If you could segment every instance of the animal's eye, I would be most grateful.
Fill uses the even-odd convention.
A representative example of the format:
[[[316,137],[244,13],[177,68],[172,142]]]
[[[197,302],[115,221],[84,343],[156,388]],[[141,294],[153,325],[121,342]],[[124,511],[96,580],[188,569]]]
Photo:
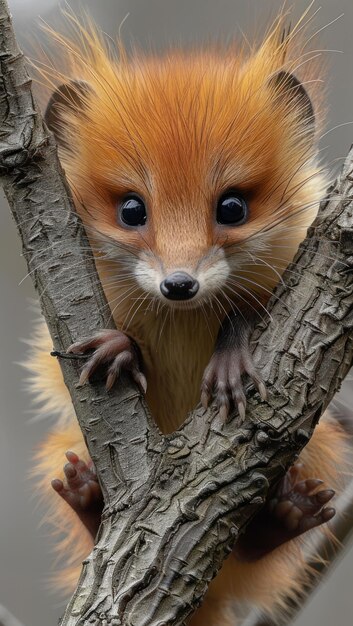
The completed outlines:
[[[125,196],[124,200],[119,204],[118,211],[121,221],[125,224],[129,226],[140,226],[144,225],[147,219],[146,207],[142,199],[138,195],[134,194],[130,194],[127,196]]]
[[[247,220],[248,214],[248,207],[244,198],[237,192],[230,191],[221,196],[217,205],[217,222],[221,224],[230,225],[241,225]]]

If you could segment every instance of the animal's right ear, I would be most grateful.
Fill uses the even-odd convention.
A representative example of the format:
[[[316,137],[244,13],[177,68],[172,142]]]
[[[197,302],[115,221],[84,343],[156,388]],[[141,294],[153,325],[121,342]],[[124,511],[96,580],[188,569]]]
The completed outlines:
[[[93,91],[90,85],[84,81],[70,81],[70,82],[59,86],[53,93],[48,103],[44,116],[45,122],[54,135],[58,145],[65,146],[69,146],[65,139],[64,113],[69,109],[79,115],[84,115],[88,95]]]
[[[303,126],[304,130],[309,138],[313,138],[315,131],[315,115],[313,105],[306,90],[300,81],[292,74],[286,71],[281,70],[271,77],[270,82],[271,86],[275,89],[275,98],[287,103],[289,109],[296,113],[298,119]]]

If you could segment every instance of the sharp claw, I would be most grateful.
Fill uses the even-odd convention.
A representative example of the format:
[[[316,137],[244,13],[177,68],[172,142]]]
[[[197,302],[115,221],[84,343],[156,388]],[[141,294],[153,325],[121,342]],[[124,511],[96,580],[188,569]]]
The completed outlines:
[[[106,383],[105,387],[109,392],[112,388],[115,382],[116,378],[116,374],[114,373],[109,373],[107,377]]]
[[[222,420],[223,421],[227,421],[228,415],[228,409],[227,405],[224,404],[219,407],[219,415]]]
[[[147,381],[145,376],[140,372],[136,372],[133,376],[135,381],[139,387],[142,393],[145,395],[147,390]]]
[[[265,385],[261,380],[258,384],[258,389],[260,396],[263,401],[266,401],[268,397],[267,390],[266,386]]]
[[[77,387],[80,387],[84,385],[87,381],[88,380],[90,375],[90,371],[88,369],[84,368],[81,372]]]
[[[206,391],[202,391],[201,396],[201,403],[204,409],[207,409],[209,404],[210,397],[208,393]]]
[[[80,354],[84,354],[84,350],[81,347],[81,343],[77,342],[72,344],[66,349],[66,353]]]
[[[242,422],[243,421],[245,420],[246,412],[246,407],[244,403],[243,402],[239,402],[237,405],[239,416]]]

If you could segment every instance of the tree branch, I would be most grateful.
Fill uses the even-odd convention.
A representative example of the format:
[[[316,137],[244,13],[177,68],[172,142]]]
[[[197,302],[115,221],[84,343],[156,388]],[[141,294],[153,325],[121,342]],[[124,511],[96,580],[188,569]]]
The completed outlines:
[[[319,418],[350,367],[352,357],[353,238],[351,193],[353,164],[351,152],[342,173],[298,253],[268,305],[273,322],[266,329],[263,323],[254,333],[254,357],[267,385],[270,400],[263,404],[251,383],[247,390],[247,419],[240,428],[235,413],[227,424],[222,424],[213,405],[208,412],[198,407],[178,431],[166,437],[160,434],[149,414],[143,399],[131,380],[124,377],[109,395],[101,382],[77,389],[78,367],[76,360],[61,360],[62,369],[89,452],[95,464],[106,502],[96,546],[84,564],[79,583],[61,622],[62,626],[111,623],[131,623],[141,626],[164,624],[181,625],[191,613],[234,544],[239,532],[263,503],[270,485],[281,476],[307,442]],[[31,95],[30,84],[12,31],[5,0],[0,0],[0,63],[2,96],[0,102],[1,127],[0,166],[4,188],[23,241],[23,248],[56,349],[63,351],[74,341],[101,328],[111,327],[110,312],[98,281],[85,233],[74,208],[57,156],[53,138],[42,123],[40,113]]]

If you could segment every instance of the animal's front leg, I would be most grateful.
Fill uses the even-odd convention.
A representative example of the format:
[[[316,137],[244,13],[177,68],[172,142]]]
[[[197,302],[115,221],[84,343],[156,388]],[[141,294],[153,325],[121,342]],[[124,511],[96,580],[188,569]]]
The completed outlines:
[[[138,349],[134,341],[121,331],[120,330],[102,330],[94,334],[93,336],[74,343],[68,348],[67,352],[75,354],[85,354],[90,351],[91,353],[82,369],[79,381],[80,386],[84,384],[100,366],[107,366],[107,371],[106,386],[108,390],[112,387],[123,369],[128,370],[143,393],[145,393],[147,388],[147,382],[145,377],[141,370],[141,367]]]
[[[204,372],[201,388],[201,402],[206,409],[213,395],[214,396],[220,413],[223,418],[227,417],[232,405],[237,406],[241,421],[245,418],[246,400],[243,387],[242,375],[248,375],[254,382],[258,389],[262,399],[266,400],[266,388],[262,379],[255,367],[249,345],[249,341],[252,330],[260,318],[251,311],[243,310],[236,314],[232,313],[226,318],[221,327],[218,335],[214,352]]]

